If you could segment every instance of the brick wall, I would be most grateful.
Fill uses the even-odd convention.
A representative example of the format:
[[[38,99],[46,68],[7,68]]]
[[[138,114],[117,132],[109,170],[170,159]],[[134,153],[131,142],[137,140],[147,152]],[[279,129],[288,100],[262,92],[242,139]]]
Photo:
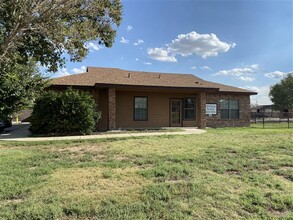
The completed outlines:
[[[202,129],[206,128],[206,122],[207,124],[205,110],[206,100],[207,96],[205,92],[201,92],[199,95],[199,97],[198,108],[199,108],[197,112],[198,114],[198,127]]]
[[[248,95],[227,94],[207,93],[206,98],[206,103],[217,104],[217,115],[211,115],[213,116],[206,115],[206,126],[209,127],[240,127],[249,126],[250,124],[250,96]],[[220,104],[220,100],[223,99],[238,99],[239,101],[239,119],[221,119]]]
[[[108,91],[108,100],[109,104],[108,111],[108,124],[109,122],[108,129],[111,130],[116,129],[116,89],[114,88],[109,88]]]

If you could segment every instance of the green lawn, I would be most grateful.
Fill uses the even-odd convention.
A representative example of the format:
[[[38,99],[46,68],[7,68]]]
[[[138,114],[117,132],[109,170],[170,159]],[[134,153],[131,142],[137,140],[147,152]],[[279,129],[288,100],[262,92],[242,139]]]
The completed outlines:
[[[103,140],[46,142],[38,143],[20,143],[0,142],[0,219],[186,219],[293,219],[293,129],[279,129],[238,128],[240,129],[210,129],[207,133],[199,135],[173,136],[165,136]]]

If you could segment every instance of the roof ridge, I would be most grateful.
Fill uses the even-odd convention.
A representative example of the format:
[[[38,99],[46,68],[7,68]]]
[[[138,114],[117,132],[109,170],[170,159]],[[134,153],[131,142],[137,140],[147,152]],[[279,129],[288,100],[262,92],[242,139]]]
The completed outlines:
[[[127,70],[119,68],[103,67],[99,67],[87,66],[87,70],[88,68],[97,69],[106,69],[119,70],[129,73],[129,72],[138,73],[145,73],[156,74],[160,74],[177,75],[181,75],[179,76],[186,75],[190,75],[198,78],[200,78],[191,73],[176,73],[160,72],[149,71],[137,70]]]
[[[90,66],[85,67],[87,68],[87,73],[89,68],[96,69],[113,69],[126,71],[120,68],[112,67],[100,67]]]

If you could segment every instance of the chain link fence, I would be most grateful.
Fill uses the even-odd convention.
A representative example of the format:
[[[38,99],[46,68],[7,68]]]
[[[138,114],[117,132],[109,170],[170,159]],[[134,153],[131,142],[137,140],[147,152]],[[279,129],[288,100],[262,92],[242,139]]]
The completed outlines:
[[[251,127],[262,128],[293,128],[293,112],[269,112],[271,113],[263,112],[251,112],[251,120],[250,118]]]

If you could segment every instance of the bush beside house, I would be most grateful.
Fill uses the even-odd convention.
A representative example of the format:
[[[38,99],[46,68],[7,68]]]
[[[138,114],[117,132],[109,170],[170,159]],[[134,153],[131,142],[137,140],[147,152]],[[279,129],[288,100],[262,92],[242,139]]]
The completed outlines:
[[[30,130],[32,134],[40,135],[49,134],[67,135],[70,134],[90,134],[94,131],[96,123],[100,117],[100,112],[96,112],[96,105],[94,100],[90,94],[76,90],[69,89],[62,93],[56,92],[51,91],[47,92],[36,101],[31,117],[31,125]]]

